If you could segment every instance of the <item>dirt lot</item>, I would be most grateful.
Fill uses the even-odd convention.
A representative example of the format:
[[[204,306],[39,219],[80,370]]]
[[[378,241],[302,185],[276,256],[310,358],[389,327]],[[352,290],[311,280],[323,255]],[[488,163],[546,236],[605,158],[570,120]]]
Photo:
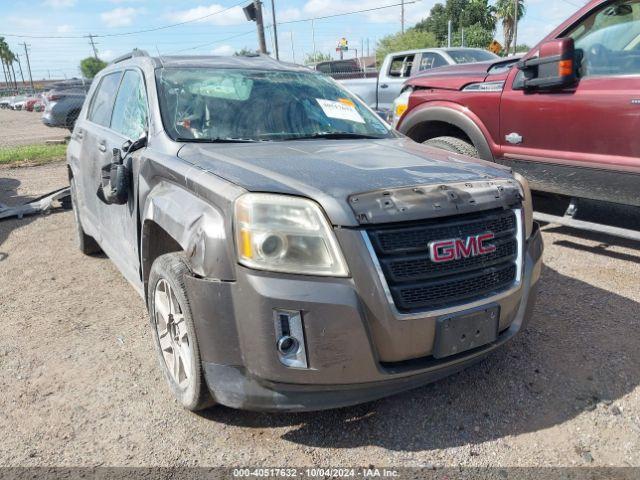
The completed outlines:
[[[47,140],[60,140],[69,135],[69,130],[62,128],[54,128],[48,127],[41,122],[42,113],[23,111],[15,111],[7,109],[0,109],[0,147],[27,145],[36,144],[43,144]]]
[[[181,410],[172,399],[157,366],[144,304],[106,257],[83,257],[73,246],[72,213],[67,211],[44,216],[0,222],[0,304],[3,310],[0,343],[0,432],[0,466],[71,465],[190,466],[306,466],[434,466],[640,465],[640,252],[632,244],[545,226],[546,262],[535,320],[524,334],[482,363],[448,379],[405,394],[353,408],[310,414],[259,414],[216,407],[199,416]],[[66,184],[63,164],[0,171],[0,203],[17,202]]]

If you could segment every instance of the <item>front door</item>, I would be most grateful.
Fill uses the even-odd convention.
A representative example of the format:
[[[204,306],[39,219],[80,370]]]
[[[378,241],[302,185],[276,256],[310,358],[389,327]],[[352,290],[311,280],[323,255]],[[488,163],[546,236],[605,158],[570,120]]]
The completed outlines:
[[[516,69],[510,74],[501,104],[501,134],[503,162],[512,166],[529,178],[534,188],[569,195],[636,205],[640,205],[640,134],[640,12],[640,0],[616,0],[603,5],[568,29],[561,37],[573,37],[577,51],[583,54],[578,83],[574,88],[558,91],[527,92],[517,88],[523,74]]]
[[[140,156],[144,154],[144,149],[131,154],[125,160],[132,173],[128,203],[121,205],[100,203],[100,219],[102,227],[106,233],[103,248],[129,281],[135,285],[140,283],[139,264],[139,250],[137,228],[138,209],[137,194],[137,178]],[[105,130],[99,140],[107,147],[102,166],[107,165],[112,161],[114,149],[121,149],[125,142],[137,140],[142,137],[147,129],[148,115],[147,96],[142,72],[136,69],[130,69],[125,71],[116,96],[109,127]]]
[[[394,100],[399,96],[402,86],[407,79],[413,75],[414,67],[415,53],[408,54],[399,54],[391,58],[386,69],[380,72],[378,90],[378,109],[386,112],[392,109]]]

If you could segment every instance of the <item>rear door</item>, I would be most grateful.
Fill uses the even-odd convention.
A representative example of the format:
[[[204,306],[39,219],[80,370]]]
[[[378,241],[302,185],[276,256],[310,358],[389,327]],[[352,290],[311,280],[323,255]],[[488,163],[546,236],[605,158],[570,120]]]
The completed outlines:
[[[414,73],[414,63],[416,54],[410,53],[408,54],[400,54],[393,56],[380,73],[378,89],[378,108],[382,111],[390,111],[394,101],[400,93],[403,84]]]
[[[137,182],[140,158],[146,149],[142,149],[127,157],[126,161],[132,172],[128,203],[121,205],[108,205],[100,202],[100,218],[101,224],[106,233],[102,247],[129,281],[135,285],[140,282],[137,228],[138,208],[137,195]],[[148,111],[147,96],[143,73],[137,69],[127,69],[124,73],[117,93],[110,121],[109,128],[105,128],[101,135],[100,140],[106,147],[102,165],[107,165],[112,161],[114,149],[120,149],[125,142],[139,140],[148,129]]]
[[[76,178],[77,198],[82,208],[80,209],[81,219],[86,232],[92,236],[102,245],[105,233],[101,223],[101,210],[103,205],[97,196],[97,192],[100,180],[100,170],[108,158],[105,137],[108,131],[115,96],[123,73],[119,71],[108,74],[101,78],[99,83],[91,98],[86,118],[82,120],[75,130],[82,143],[79,174]]]
[[[501,102],[501,133],[504,161],[529,178],[535,188],[568,195],[640,205],[640,134],[640,23],[640,0],[616,0],[600,6],[559,37],[574,37],[577,49],[584,54],[578,86],[563,91],[527,92],[518,89],[522,74],[515,69],[510,76]]]

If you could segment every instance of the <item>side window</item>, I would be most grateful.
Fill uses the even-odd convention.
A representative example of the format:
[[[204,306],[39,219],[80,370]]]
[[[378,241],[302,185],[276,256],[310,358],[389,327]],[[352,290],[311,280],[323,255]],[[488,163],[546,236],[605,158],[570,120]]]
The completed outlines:
[[[427,53],[422,53],[421,59],[419,67],[419,71],[423,71],[448,65],[446,61],[438,54],[429,52]]]
[[[625,75],[640,75],[640,0],[617,0],[597,10],[588,16],[564,35],[574,39],[576,46],[583,54],[583,59],[580,73],[581,77]]]
[[[106,75],[102,78],[99,85],[96,90],[92,99],[88,116],[89,120],[97,124],[108,127],[110,123],[111,115],[113,108],[113,102],[121,77],[121,72],[117,72]]]
[[[414,59],[414,55],[412,54],[410,55],[403,55],[394,57],[391,62],[388,74],[391,77],[406,78],[411,76],[411,72]]]
[[[136,140],[141,137],[147,127],[148,111],[146,93],[143,81],[140,73],[133,70],[127,70],[124,75],[119,89],[117,95],[111,121],[111,128],[117,132],[132,140]]]

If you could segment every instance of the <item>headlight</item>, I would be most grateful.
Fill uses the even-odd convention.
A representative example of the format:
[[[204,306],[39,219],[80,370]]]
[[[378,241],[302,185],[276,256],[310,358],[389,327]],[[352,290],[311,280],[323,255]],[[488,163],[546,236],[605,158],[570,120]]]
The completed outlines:
[[[411,87],[408,87],[395,99],[393,104],[392,119],[392,124],[395,128],[397,126],[399,121],[403,114],[407,111],[408,107],[409,98],[413,90]]]
[[[346,264],[334,234],[321,208],[313,201],[297,197],[273,194],[256,194],[250,193],[242,196],[235,202],[235,235],[239,262],[248,267],[263,270],[310,275],[345,277],[349,274]]]
[[[523,210],[525,230],[527,239],[531,236],[533,229],[533,203],[531,191],[528,182],[525,177],[515,172],[514,176],[520,185],[523,193]]]

